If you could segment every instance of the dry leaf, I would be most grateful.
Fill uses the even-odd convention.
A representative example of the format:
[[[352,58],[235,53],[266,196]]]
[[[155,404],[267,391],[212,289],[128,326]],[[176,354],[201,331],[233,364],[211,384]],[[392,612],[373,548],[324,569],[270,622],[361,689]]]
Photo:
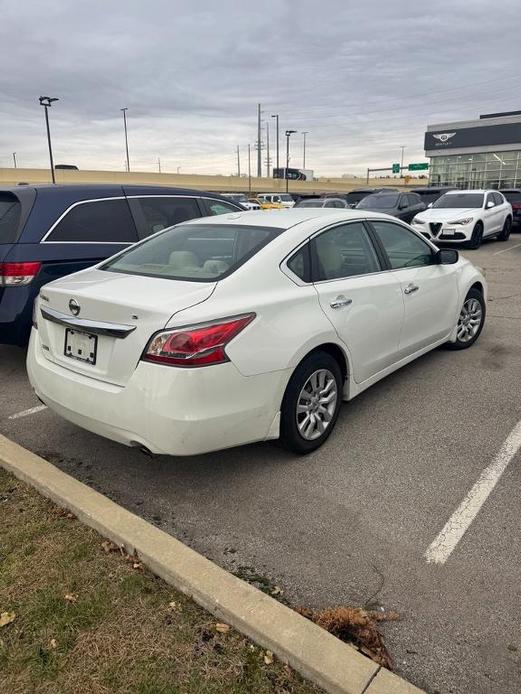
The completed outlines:
[[[69,602],[74,603],[76,603],[78,598],[77,594],[73,593],[68,593],[64,595],[64,599]]]
[[[6,626],[11,623],[15,620],[16,614],[13,612],[3,612],[1,613],[0,614],[0,627],[2,627]]]
[[[228,633],[230,630],[230,626],[224,623],[217,623],[215,626],[215,630],[220,633]]]
[[[283,594],[283,590],[278,586],[274,586],[272,590],[271,589],[271,594],[275,596],[276,595],[281,595]]]
[[[57,643],[56,639],[52,638],[49,643],[49,648],[54,649],[58,648],[57,647]]]
[[[264,661],[266,665],[271,665],[273,662],[273,653],[269,650],[265,652],[264,657]]]
[[[169,604],[169,607],[174,610],[180,610],[181,608],[180,604],[175,601],[171,601]]]

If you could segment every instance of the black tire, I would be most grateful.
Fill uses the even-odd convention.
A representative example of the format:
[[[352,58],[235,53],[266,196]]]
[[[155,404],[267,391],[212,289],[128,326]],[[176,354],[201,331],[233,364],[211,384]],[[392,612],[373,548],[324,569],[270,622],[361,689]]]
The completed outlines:
[[[343,378],[341,369],[336,359],[326,352],[322,351],[316,351],[305,357],[295,370],[290,379],[285,392],[281,408],[280,443],[289,450],[298,454],[307,454],[317,449],[326,441],[334,427],[338,416],[342,400]],[[297,408],[300,395],[312,375],[319,370],[327,370],[335,380],[337,397],[333,412],[324,432],[319,437],[312,440],[306,439],[301,433],[297,424]]]
[[[482,222],[478,221],[475,226],[473,230],[471,239],[465,243],[465,247],[469,249],[475,250],[480,247],[483,239],[483,231],[484,231]]]
[[[474,300],[479,302],[481,309],[481,320],[477,332],[469,339],[462,340],[458,337],[455,343],[449,342],[444,345],[448,350],[460,350],[469,348],[475,343],[481,333],[485,322],[486,314],[486,304],[482,293],[477,288],[472,288],[468,293],[465,299],[458,321],[458,327],[462,320],[462,316],[464,308],[468,301]]]
[[[498,240],[503,242],[508,240],[510,236],[512,228],[512,218],[509,216],[507,216],[504,223],[503,228],[501,232],[497,237]]]

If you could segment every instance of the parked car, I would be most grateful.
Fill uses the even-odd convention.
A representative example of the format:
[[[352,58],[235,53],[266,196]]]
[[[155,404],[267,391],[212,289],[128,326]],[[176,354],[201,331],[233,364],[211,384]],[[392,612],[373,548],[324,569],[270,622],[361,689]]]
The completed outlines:
[[[413,193],[385,192],[374,193],[366,197],[357,204],[357,209],[370,210],[389,214],[406,222],[411,222],[415,215],[427,208],[425,204],[417,194]]]
[[[277,204],[284,208],[291,208],[296,204],[293,198],[290,194],[284,193],[263,193],[258,195],[258,198],[266,202]]]
[[[317,198],[303,199],[296,203],[295,208],[336,208],[343,209],[350,208],[347,202],[341,198],[329,197],[324,197],[322,198]]]
[[[447,192],[454,190],[454,187],[431,187],[425,186],[423,187],[415,188],[410,190],[409,192],[418,194],[427,207],[428,206],[436,201],[440,197]]]
[[[83,185],[44,185],[40,186],[23,186],[0,189],[0,342],[22,346],[27,343],[30,331],[33,302],[41,286],[52,280],[95,264],[147,236],[172,225],[192,218],[243,210],[241,206],[212,193],[159,186]]]
[[[380,192],[389,191],[394,191],[398,189],[394,188],[381,188],[365,187],[356,189],[342,195],[343,199],[347,202],[349,207],[354,208],[356,207],[358,203],[369,195]]]
[[[84,428],[121,443],[164,454],[189,455],[279,437],[290,450],[305,454],[319,447],[333,430],[342,400],[350,400],[384,376],[443,343],[455,350],[470,347],[478,337],[485,321],[486,285],[482,273],[453,249],[440,250],[398,219],[372,212],[315,208],[237,213],[188,222],[162,232],[96,266],[44,286],[35,304],[35,321],[28,354],[28,374],[37,396],[59,415]]]
[[[430,240],[434,242],[464,243],[468,249],[478,249],[483,239],[495,237],[501,241],[506,241],[510,236],[512,225],[512,207],[502,194],[497,191],[489,190],[457,190],[446,193],[433,203],[431,207],[418,215],[413,219],[412,226]]]
[[[502,189],[499,191],[511,205],[512,209],[512,220],[513,226],[518,227],[521,223],[521,189]]]
[[[249,198],[249,201],[258,205],[260,209],[266,210],[269,209],[271,210],[276,209],[282,209],[282,204],[280,203],[270,202],[259,197],[255,197],[253,198]]]

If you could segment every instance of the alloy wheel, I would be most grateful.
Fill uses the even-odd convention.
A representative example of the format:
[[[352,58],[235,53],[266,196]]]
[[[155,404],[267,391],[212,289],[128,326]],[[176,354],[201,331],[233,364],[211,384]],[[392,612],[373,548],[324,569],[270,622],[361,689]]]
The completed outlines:
[[[459,317],[457,329],[457,339],[461,342],[468,342],[474,338],[478,332],[483,318],[483,313],[481,304],[476,298],[470,298],[465,301]]]
[[[296,410],[296,421],[299,432],[304,439],[311,441],[321,437],[329,426],[336,410],[338,395],[336,380],[332,372],[327,369],[319,369],[310,375],[299,394]]]

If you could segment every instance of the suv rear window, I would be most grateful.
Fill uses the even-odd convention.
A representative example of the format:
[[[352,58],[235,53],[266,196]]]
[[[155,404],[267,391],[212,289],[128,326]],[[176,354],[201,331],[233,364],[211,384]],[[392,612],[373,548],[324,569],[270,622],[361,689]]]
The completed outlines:
[[[0,193],[0,244],[14,243],[17,240],[20,222],[21,210],[21,205],[17,197],[10,193]]]
[[[200,282],[219,280],[229,275],[253,256],[284,230],[278,228],[243,225],[203,224],[181,224],[156,235],[137,245],[101,266],[100,269],[127,274]]]
[[[521,191],[501,191],[504,196],[508,202],[512,203],[513,202],[517,202],[515,203],[521,202]]]

